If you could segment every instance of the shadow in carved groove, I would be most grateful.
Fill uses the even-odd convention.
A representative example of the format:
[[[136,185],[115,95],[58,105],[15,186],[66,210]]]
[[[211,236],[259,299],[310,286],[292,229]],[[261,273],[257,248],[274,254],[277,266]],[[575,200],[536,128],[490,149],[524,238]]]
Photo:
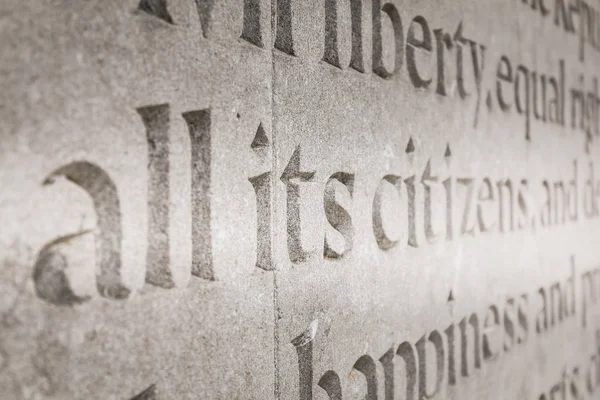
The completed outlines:
[[[342,68],[339,57],[338,38],[339,33],[338,22],[337,3],[343,0],[325,0],[325,48],[322,60],[338,68]],[[362,0],[350,0],[351,19],[352,41],[351,57],[349,67],[360,72],[364,72],[362,33]]]
[[[257,202],[257,258],[256,267],[269,271],[274,269],[271,253],[271,189],[271,172],[266,172],[262,174],[248,179],[255,191]]]
[[[130,399],[131,400],[157,400],[156,389],[156,385],[153,384],[148,388],[141,393],[137,395]]]
[[[146,128],[146,135],[148,143],[148,246],[146,260],[147,267],[146,274],[146,282],[165,288],[175,287],[171,271],[167,266],[171,265],[169,250],[170,241],[169,234],[170,204],[170,163],[169,159],[170,145],[169,129],[170,121],[170,108],[168,104],[153,105],[136,109]]]
[[[395,73],[401,69],[404,56],[404,33],[401,18],[398,10],[394,4],[388,2],[381,8],[381,0],[372,0],[372,24],[373,28],[372,51],[372,68],[374,73],[384,79],[391,79]],[[384,60],[382,31],[381,10],[391,19],[394,32],[395,45],[395,62],[393,71],[391,73],[384,65]]]
[[[211,213],[211,109],[184,112],[182,115],[188,126],[191,144],[192,202],[192,244],[193,248],[192,259],[192,274],[203,279],[214,280],[214,272],[212,266],[211,214]]]
[[[163,20],[170,24],[175,24],[167,8],[167,0],[141,0],[138,6],[138,9],[147,13]]]
[[[294,56],[295,52],[293,39],[292,18],[292,0],[276,0],[276,31],[274,47],[279,50],[290,55]]]
[[[442,335],[437,331],[433,330],[428,336],[424,334],[416,344],[419,368],[419,399],[428,399],[434,397],[440,390],[444,375],[445,367],[444,343]],[[427,360],[426,349],[427,341],[431,343],[435,349],[436,369],[435,382],[433,392],[429,394],[428,389],[432,386],[427,382],[430,377],[427,373]]]
[[[287,241],[290,260],[294,263],[305,262],[311,255],[311,251],[304,250],[301,239],[300,208],[300,183],[305,183],[314,182],[316,171],[302,171],[300,163],[301,157],[301,147],[297,146],[292,155],[289,162],[280,178],[281,181],[286,185],[287,197],[287,228],[288,236]]]
[[[415,395],[417,382],[417,375],[416,356],[413,347],[410,343],[405,341],[399,345],[397,350],[396,355],[402,358],[404,362],[406,374],[406,399],[413,400]],[[392,388],[394,384],[392,380]]]
[[[298,358],[299,378],[299,400],[313,400],[313,394],[312,390],[313,380],[313,342],[318,330],[318,320],[314,320],[311,324],[305,331],[291,341],[292,345],[296,348]]]
[[[317,384],[326,391],[330,400],[343,400],[341,385],[339,376],[333,371],[329,369],[322,377]]]
[[[384,220],[382,215],[383,209],[382,201],[384,186],[382,185],[387,184],[392,185],[396,190],[399,196],[401,195],[402,181],[401,177],[396,175],[386,175],[381,180],[374,197],[372,209],[373,232],[377,242],[378,246],[381,250],[389,250],[398,244],[398,240],[394,240],[389,237],[385,230],[383,222]]]
[[[169,251],[170,245],[169,232],[170,210],[170,136],[169,132],[170,120],[170,104],[159,104],[137,108],[146,129],[146,136],[148,144],[148,171],[149,175],[148,188],[148,223],[147,282],[165,288],[171,288],[175,286],[172,273],[169,268],[171,262]],[[203,109],[182,113],[183,117],[188,126],[191,148],[191,211],[192,233],[192,262],[191,273],[195,276],[214,281],[212,266],[211,219],[211,206],[210,202],[211,190],[211,109]]]
[[[364,400],[377,400],[378,385],[377,378],[377,373],[376,366],[374,361],[371,357],[367,355],[362,355],[356,362],[353,367],[356,370],[362,373],[366,379],[367,385],[367,394]]]
[[[343,172],[335,172],[329,179],[325,187],[324,196],[324,208],[326,217],[330,225],[344,237],[344,251],[338,252],[331,247],[326,234],[324,241],[324,258],[329,259],[339,259],[345,256],[352,250],[353,246],[354,233],[353,230],[352,219],[348,211],[339,204],[336,198],[336,187],[332,184],[336,181],[345,186],[346,190],[352,199],[354,192],[354,174]]]
[[[60,253],[58,246],[71,240],[89,233],[91,231],[84,231],[78,233],[62,236],[52,241],[42,248],[35,263],[33,277],[36,293],[42,299],[52,304],[59,305],[69,305],[80,304],[89,300],[89,296],[80,297],[75,294],[70,287],[67,275],[65,273],[68,263],[66,257]]]
[[[216,0],[195,0],[196,5],[198,14],[200,20],[202,32],[204,37],[207,38],[211,27],[212,11]]]
[[[98,166],[86,161],[77,161],[58,168],[43,181],[44,185],[52,184],[57,177],[63,177],[80,187],[88,193],[92,199],[97,216],[97,227],[94,231],[95,239],[96,267],[96,283],[99,293],[104,297],[116,299],[123,299],[129,296],[130,290],[121,283],[121,251],[122,233],[120,204],[115,184],[105,171]],[[42,248],[39,254],[34,267],[34,280],[37,294],[45,300],[58,305],[72,305],[88,299],[75,296],[69,287],[64,271],[67,265],[66,259],[59,251],[60,245],[69,240],[88,233],[84,231],[55,239]]]
[[[260,0],[244,0],[243,15],[243,26],[240,38],[257,47],[264,48],[261,27],[261,9]],[[168,10],[168,4],[167,0],[140,0],[137,9],[162,20],[172,25],[175,25],[174,20]],[[217,0],[194,0],[198,16],[203,38],[208,38],[212,28],[213,20],[213,10]],[[287,3],[288,16],[285,23],[288,30],[291,29],[291,7],[289,0],[285,0]],[[351,0],[355,2],[361,0]]]
[[[251,43],[260,48],[264,47],[262,39],[260,21],[261,15],[260,0],[245,0],[244,3],[243,31],[242,32],[241,38]]]

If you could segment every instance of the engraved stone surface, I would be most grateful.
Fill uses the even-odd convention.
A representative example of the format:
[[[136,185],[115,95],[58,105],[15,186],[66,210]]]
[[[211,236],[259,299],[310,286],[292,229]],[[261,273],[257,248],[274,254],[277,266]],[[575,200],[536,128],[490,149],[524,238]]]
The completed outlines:
[[[273,392],[273,294],[271,265],[257,265],[257,211],[251,179],[270,169],[270,151],[257,155],[251,146],[258,128],[271,137],[271,62],[268,2],[249,1],[247,10],[236,1],[33,1],[8,0],[1,4],[2,95],[0,157],[1,207],[1,260],[0,399],[128,399],[269,398]]]
[[[272,399],[276,400],[515,399],[548,400],[597,399],[600,392],[600,262],[597,251],[600,234],[600,98],[598,82],[600,59],[600,2],[588,0],[388,0],[42,0],[4,0],[0,6],[0,222],[0,399]]]

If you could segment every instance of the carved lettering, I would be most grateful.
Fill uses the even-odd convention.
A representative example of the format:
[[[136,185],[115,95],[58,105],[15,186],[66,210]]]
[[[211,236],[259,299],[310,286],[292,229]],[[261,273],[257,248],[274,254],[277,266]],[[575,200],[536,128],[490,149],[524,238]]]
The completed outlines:
[[[273,178],[271,172],[266,172],[249,178],[249,182],[253,185],[256,197],[257,213],[257,259],[256,266],[261,269],[266,270],[273,270],[274,266],[272,254],[272,194]],[[269,149],[271,142],[268,137],[262,123],[260,123],[250,146],[263,162],[271,163],[271,152]]]
[[[292,0],[276,0],[276,30],[274,47],[279,50],[289,55],[295,56],[292,22],[293,17],[292,10]]]
[[[287,197],[287,241],[290,260],[295,263],[306,261],[311,253],[303,248],[301,237],[300,206],[300,183],[305,183],[312,182],[316,172],[309,172],[301,171],[300,166],[300,147],[298,146],[292,155],[289,162],[280,179],[286,185]]]
[[[257,176],[248,178],[253,187],[256,195],[257,203],[257,261],[256,266],[264,270],[273,270],[274,268],[272,257],[271,232],[272,217],[271,204],[271,173],[267,172]]]
[[[338,36],[338,27],[337,6],[338,2],[346,0],[325,0],[325,48],[323,57],[323,61],[341,69],[342,67],[339,59]],[[352,32],[350,68],[360,72],[365,72],[363,58],[362,13],[362,0],[349,0],[351,13],[351,28]]]
[[[216,0],[194,0],[195,2],[198,15],[201,25],[202,32],[204,37],[207,38],[211,28],[212,24],[212,13],[214,6]]]
[[[212,264],[211,212],[210,200],[211,190],[210,184],[211,180],[211,113],[209,109],[187,112],[182,115],[188,126],[191,144],[192,198],[191,204],[192,208],[192,274],[203,279],[214,280],[214,274]]]
[[[313,400],[313,341],[316,335],[318,328],[318,322],[316,319],[309,327],[308,329],[298,336],[291,342],[296,349],[298,358],[299,376],[299,400]],[[323,382],[325,384],[331,383],[330,378]]]
[[[488,309],[488,312],[485,318],[483,331],[482,335],[483,349],[483,358],[487,361],[495,359],[498,355],[501,349],[494,350],[492,343],[495,331],[500,328],[500,313],[498,309],[495,305],[491,305]]]
[[[408,198],[408,245],[414,247],[418,247],[419,245],[417,233],[417,217],[416,202],[417,204],[416,196],[415,177],[414,175],[403,181],[406,185]]]
[[[403,359],[405,365],[406,377],[406,399],[413,399],[416,392],[417,380],[417,364],[415,351],[412,345],[408,342],[402,342],[398,347],[396,354]]]
[[[329,400],[343,400],[342,394],[342,390],[340,380],[338,375],[334,371],[328,370],[322,377],[319,381],[318,385],[325,390],[329,397]]]
[[[475,369],[480,369],[481,367],[480,331],[479,318],[474,312],[468,319],[466,318],[462,319],[459,324],[461,336],[461,373],[463,377],[467,377],[470,375],[468,351],[469,348],[468,343],[468,335],[467,330],[468,326],[472,326],[473,346],[473,364]]]
[[[416,344],[419,361],[419,400],[425,400],[430,399],[436,395],[440,389],[443,379],[445,371],[445,356],[443,338],[438,331],[432,331],[427,337],[423,336]],[[435,351],[436,367],[435,384],[432,393],[428,392],[428,377],[426,365],[426,349],[427,341],[434,345]]]
[[[462,213],[461,234],[463,235],[467,234],[474,235],[475,231],[472,222],[472,217],[474,209],[472,205],[474,204],[473,198],[475,193],[475,189],[474,180],[471,178],[460,178],[456,181],[465,187],[465,200]]]
[[[421,181],[424,187],[424,214],[425,234],[428,241],[430,243],[434,242],[438,235],[438,234],[434,232],[432,218],[433,211],[432,208],[432,187],[438,180],[438,176],[431,176],[431,160],[429,160],[425,169],[422,176]]]
[[[342,207],[336,199],[336,191],[334,181],[338,182],[345,186],[351,198],[354,191],[354,175],[343,172],[338,172],[331,176],[325,188],[324,201],[324,207],[327,220],[331,226],[343,236],[345,242],[343,251],[340,252],[333,249],[327,239],[327,233],[324,242],[324,257],[327,259],[338,259],[343,257],[351,251],[353,246],[354,234],[352,223],[352,219],[348,211]]]
[[[261,23],[260,24],[261,15],[260,0],[244,0],[243,21],[243,27],[241,37],[244,40],[260,48],[265,47],[262,40]]]
[[[380,0],[372,0],[372,27],[373,31],[372,40],[372,69],[375,74],[384,79],[391,79],[395,72],[399,71],[402,66],[404,54],[403,48],[404,46],[404,36],[402,23],[400,15],[394,4],[386,2],[382,8]],[[382,10],[390,19],[394,30],[395,48],[395,63],[393,72],[389,72],[384,65],[383,58],[382,22],[381,24]]]
[[[395,246],[399,241],[391,239],[385,231],[382,212],[382,204],[383,186],[386,182],[394,186],[399,196],[400,193],[402,181],[399,176],[391,175],[386,175],[380,182],[376,193],[374,197],[373,206],[373,212],[372,217],[374,234],[379,248],[383,250],[388,250]]]
[[[174,21],[167,8],[167,0],[140,0],[138,5],[138,9],[156,17],[170,24],[174,24]]]
[[[421,16],[416,16],[411,23],[408,30],[406,50],[407,66],[408,71],[412,84],[417,88],[427,88],[431,83],[433,79],[422,79],[418,71],[416,61],[416,49],[428,53],[432,51],[432,41],[431,32],[425,18]],[[422,33],[422,39],[416,39],[415,27],[418,25]]]
[[[126,299],[131,292],[122,281],[121,270],[121,252],[122,234],[120,202],[116,186],[106,171],[99,166],[86,161],[76,161],[58,168],[44,180],[44,184],[51,184],[57,177],[63,177],[81,188],[91,197],[97,216],[97,227],[94,231],[96,260],[96,285],[99,293],[104,297],[115,299]],[[34,280],[38,295],[46,301],[59,305],[72,305],[88,299],[77,297],[72,291],[63,270],[67,267],[65,257],[60,254],[60,245],[68,240],[80,236],[80,233],[56,239],[47,244],[40,252],[34,267]]]
[[[148,239],[146,282],[169,289],[174,286],[170,267],[169,247],[170,193],[170,165],[169,161],[170,141],[169,135],[170,109],[168,104],[154,106],[142,107],[137,110],[146,128],[146,136],[148,145]]]
[[[435,29],[434,34],[436,41],[436,60],[437,80],[436,93],[447,97],[447,92],[445,70],[445,52],[453,49],[454,45],[452,37],[449,33],[444,33],[443,29]],[[464,84],[462,74],[460,79],[463,90],[464,90]]]

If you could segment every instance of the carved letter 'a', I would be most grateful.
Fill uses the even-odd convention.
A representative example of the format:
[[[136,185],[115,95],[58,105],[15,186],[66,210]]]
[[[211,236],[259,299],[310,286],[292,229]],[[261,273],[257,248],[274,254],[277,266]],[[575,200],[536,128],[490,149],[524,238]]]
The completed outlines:
[[[128,298],[131,293],[130,289],[123,283],[121,256],[122,232],[122,226],[120,201],[115,183],[104,169],[97,165],[86,161],[75,161],[55,169],[44,181],[44,185],[51,185],[57,178],[62,177],[81,188],[91,197],[97,217],[97,226],[94,232],[95,240],[96,284],[98,292],[102,297],[120,300]],[[63,254],[64,246],[71,244],[75,240],[92,231],[83,231],[68,235],[59,237],[46,244],[39,252],[34,268],[33,277],[36,293],[40,298],[49,303],[61,306],[69,306],[89,301],[90,296],[78,296],[72,289],[70,281],[66,271],[69,266],[67,257]]]

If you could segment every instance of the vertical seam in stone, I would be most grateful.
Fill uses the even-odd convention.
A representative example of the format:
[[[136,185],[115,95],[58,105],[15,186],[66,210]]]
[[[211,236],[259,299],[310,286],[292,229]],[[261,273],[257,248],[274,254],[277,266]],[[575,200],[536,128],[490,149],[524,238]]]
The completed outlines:
[[[278,287],[277,281],[276,270],[273,270],[273,290],[274,322],[274,327],[273,325],[274,333],[274,400],[281,400],[280,390],[279,377],[278,364],[279,366],[278,358],[279,344],[278,317],[279,313],[278,302]]]
[[[275,127],[275,120],[273,110],[274,104],[275,66],[275,62],[274,58],[275,50],[274,42],[276,34],[273,29],[277,24],[276,20],[277,0],[271,0],[271,16],[270,31],[271,35],[270,40],[271,46],[271,96],[270,101],[271,141],[271,171],[272,171],[270,184],[272,185],[271,196],[269,200],[274,205],[270,216],[271,220],[271,226],[275,227],[276,204],[275,197],[276,190],[275,185],[276,181],[275,177],[276,157],[276,145],[277,141]],[[273,258],[273,265],[272,269],[273,277],[273,313],[274,323],[273,328],[274,350],[273,357],[274,368],[273,372],[274,380],[274,400],[281,400],[279,376],[279,354],[280,344],[278,320],[279,313],[278,296],[277,269],[277,258],[274,253],[275,248],[271,247],[270,251]],[[271,246],[273,246],[274,229],[271,229],[269,233],[271,236]]]

